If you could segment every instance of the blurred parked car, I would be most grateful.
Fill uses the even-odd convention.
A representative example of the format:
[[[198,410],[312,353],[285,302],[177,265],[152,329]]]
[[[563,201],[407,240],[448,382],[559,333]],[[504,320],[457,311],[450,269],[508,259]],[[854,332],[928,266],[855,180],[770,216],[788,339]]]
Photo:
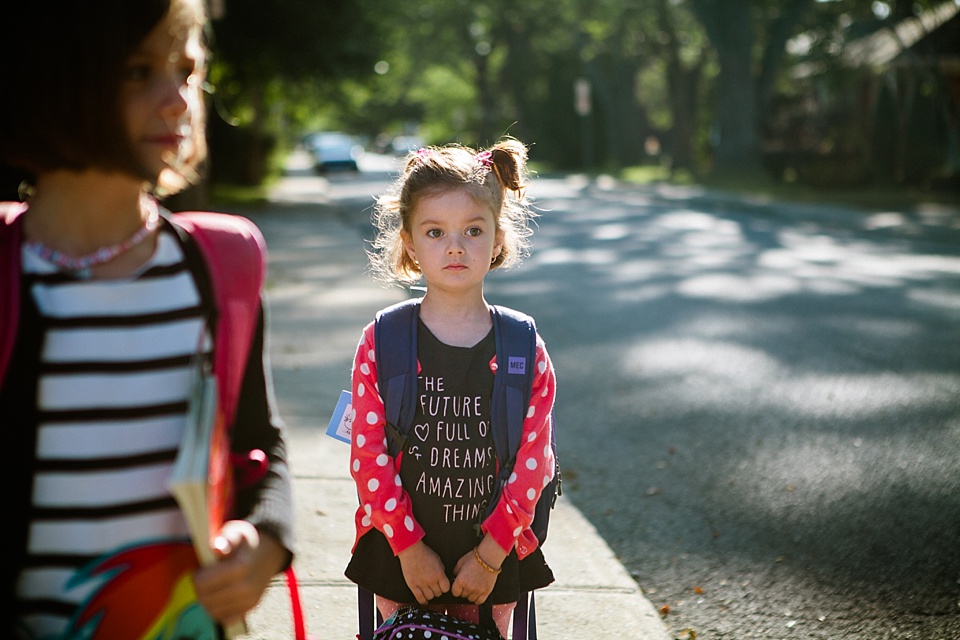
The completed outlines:
[[[407,135],[402,135],[394,138],[390,144],[391,149],[396,156],[403,156],[410,152],[425,147],[424,140],[417,136]]]
[[[346,133],[336,132],[319,132],[307,135],[304,140],[305,149],[312,155],[315,170],[320,173],[340,169],[354,171],[358,170],[357,160],[363,155],[363,148],[356,139]]]

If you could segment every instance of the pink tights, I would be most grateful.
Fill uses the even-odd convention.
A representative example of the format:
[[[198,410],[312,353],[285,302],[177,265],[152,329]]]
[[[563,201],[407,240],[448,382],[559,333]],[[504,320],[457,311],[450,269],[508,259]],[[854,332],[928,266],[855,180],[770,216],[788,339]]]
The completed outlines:
[[[475,605],[427,605],[427,608],[443,613],[444,612],[466,621],[475,623],[479,622],[479,607]],[[517,604],[515,603],[493,605],[492,609],[494,621],[502,637],[507,639],[512,614]],[[386,620],[401,607],[406,605],[376,596],[376,604],[381,616]]]

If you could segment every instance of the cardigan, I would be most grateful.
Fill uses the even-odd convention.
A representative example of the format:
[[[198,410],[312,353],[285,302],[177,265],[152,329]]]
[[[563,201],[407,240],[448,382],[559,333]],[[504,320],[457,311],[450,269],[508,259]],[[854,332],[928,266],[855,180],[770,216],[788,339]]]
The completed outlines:
[[[354,358],[352,380],[351,474],[356,482],[360,503],[355,515],[356,538],[354,548],[364,534],[374,528],[384,533],[395,555],[424,538],[424,530],[414,517],[410,494],[402,486],[399,471],[402,455],[394,459],[389,456],[384,429],[384,404],[378,392],[374,326],[372,321],[364,329]],[[483,533],[489,533],[504,551],[516,550],[521,561],[537,548],[539,542],[530,527],[540,493],[552,477],[555,463],[551,442],[551,416],[556,390],[554,370],[543,341],[538,334],[535,370],[530,403],[524,423],[522,440],[513,474],[501,493],[496,508],[482,523]],[[489,364],[494,372],[497,364],[495,356]]]

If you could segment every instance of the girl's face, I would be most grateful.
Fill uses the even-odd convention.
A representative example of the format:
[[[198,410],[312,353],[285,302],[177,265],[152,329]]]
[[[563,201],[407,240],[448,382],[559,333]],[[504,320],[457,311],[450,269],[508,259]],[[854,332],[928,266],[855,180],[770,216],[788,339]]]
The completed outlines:
[[[402,232],[405,250],[410,258],[418,263],[429,287],[462,291],[481,286],[493,260],[499,255],[503,243],[501,233],[497,230],[493,212],[462,189],[419,198],[410,217],[410,231]]]
[[[192,144],[190,116],[200,95],[199,84],[202,80],[199,70],[203,59],[203,52],[198,33],[192,32],[188,38],[184,30],[173,26],[168,17],[157,25],[127,61],[120,93],[121,109],[127,133],[142,167],[157,177],[176,163],[177,158],[190,151],[186,146]]]

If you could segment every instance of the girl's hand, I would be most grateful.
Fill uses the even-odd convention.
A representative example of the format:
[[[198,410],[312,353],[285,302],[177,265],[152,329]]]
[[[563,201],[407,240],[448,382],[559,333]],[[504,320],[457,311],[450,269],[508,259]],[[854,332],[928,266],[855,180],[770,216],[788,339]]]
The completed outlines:
[[[450,583],[441,560],[436,553],[420,540],[398,554],[404,578],[408,586],[419,604],[425,605],[431,600],[450,590]]]
[[[468,599],[472,603],[478,605],[483,604],[494,588],[499,574],[499,569],[507,555],[488,534],[475,551],[471,550],[458,561],[454,569],[455,578],[451,591],[452,595]],[[476,559],[477,553],[486,566]]]
[[[226,522],[213,544],[214,551],[220,561],[199,569],[193,577],[198,600],[211,616],[221,624],[227,626],[242,621],[244,615],[256,606],[273,576],[280,572],[287,560],[287,551],[270,535],[261,536],[253,525],[246,521],[235,520]]]

